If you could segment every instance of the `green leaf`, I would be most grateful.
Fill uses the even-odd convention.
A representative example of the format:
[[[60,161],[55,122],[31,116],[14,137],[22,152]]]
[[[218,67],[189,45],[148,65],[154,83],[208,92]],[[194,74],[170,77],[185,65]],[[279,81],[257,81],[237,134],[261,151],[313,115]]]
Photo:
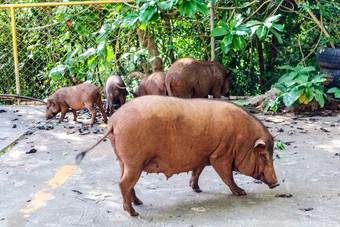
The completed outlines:
[[[211,33],[212,36],[222,36],[227,34],[230,32],[224,27],[216,27],[218,28],[214,28]]]
[[[321,90],[315,89],[313,89],[315,93],[315,98],[316,100],[319,104],[322,109],[324,106],[325,101],[326,97],[325,93]]]
[[[281,83],[292,82],[294,78],[298,75],[296,72],[293,72],[285,74],[279,78],[278,82]]]
[[[336,87],[332,87],[334,88],[330,88],[327,93],[331,93],[340,92],[340,89]]]
[[[210,14],[209,13],[209,8],[204,4],[197,2],[196,1],[197,10],[203,14],[206,15]]]
[[[231,34],[227,34],[229,35],[226,35],[223,39],[221,43],[221,47],[224,54],[227,54],[229,52],[231,43],[232,43],[233,37],[233,35]]]
[[[151,7],[146,10],[145,11],[140,17],[140,19],[141,19],[143,23],[148,24],[146,23],[150,22],[151,18],[153,17],[155,13],[158,13],[158,11],[156,7]]]
[[[284,29],[283,25],[277,24],[272,24],[272,28],[274,28],[279,31],[282,32]]]
[[[79,60],[83,60],[86,59],[91,56],[95,55],[97,52],[97,50],[93,48],[89,48],[86,52],[80,55],[79,56]]]
[[[307,74],[300,74],[294,79],[300,83],[300,84],[305,83],[308,81],[309,77]]]
[[[63,75],[65,72],[65,70],[69,67],[66,65],[60,64],[62,65],[59,65],[52,69],[51,70],[49,74],[51,76]]]
[[[276,88],[284,92],[288,91],[287,90],[287,88],[281,83],[277,83],[273,86]]]
[[[310,66],[308,67],[302,67],[300,71],[298,72],[301,73],[306,73],[317,70],[314,68],[316,67]]]
[[[234,31],[236,35],[247,36],[249,33],[250,29],[243,25],[239,26],[234,29]]]
[[[282,69],[286,69],[290,70],[295,71],[295,68],[291,66],[287,65],[283,65],[285,66],[281,66],[277,68]]]
[[[311,81],[311,83],[319,83],[323,82],[327,80],[327,79],[324,77],[329,75],[326,74],[322,74],[318,75],[314,76],[314,77]]]
[[[306,89],[303,87],[295,87],[287,93],[286,93],[282,95],[283,99],[283,103],[289,108],[291,108],[294,103],[300,96],[304,91]]]
[[[273,29],[271,27],[270,31],[277,37],[279,43],[282,44],[283,42],[280,34]]]
[[[164,10],[168,10],[172,8],[173,4],[173,1],[171,0],[163,2],[158,2],[157,4],[160,8]]]
[[[261,26],[257,29],[256,33],[259,38],[260,39],[261,39],[266,35],[267,31],[267,27],[263,26]]]
[[[232,40],[232,49],[233,47],[234,51],[241,50],[244,48],[245,44],[246,44],[244,39],[240,36],[234,36]]]
[[[254,20],[248,22],[244,25],[247,27],[251,27],[255,25],[259,25],[263,23],[262,22]]]
[[[275,15],[266,19],[265,18],[264,24],[269,23],[275,22],[279,19],[281,15],[279,14],[277,15]]]
[[[180,6],[179,5],[179,10],[181,14],[181,15],[185,16],[186,15],[190,17],[190,18],[194,18],[197,5],[196,6],[196,2],[185,0],[184,0]]]
[[[238,101],[234,101],[232,102],[239,106],[246,106],[250,104],[250,102],[244,102],[240,101],[236,100]]]

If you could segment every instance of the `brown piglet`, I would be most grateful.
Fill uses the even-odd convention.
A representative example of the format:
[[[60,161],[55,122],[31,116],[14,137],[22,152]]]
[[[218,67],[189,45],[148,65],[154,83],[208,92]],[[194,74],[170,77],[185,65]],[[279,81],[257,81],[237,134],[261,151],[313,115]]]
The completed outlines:
[[[91,121],[91,127],[95,123],[96,112],[94,104],[97,104],[103,116],[105,124],[107,123],[107,119],[105,111],[101,99],[101,95],[98,87],[92,84],[88,83],[82,83],[82,84],[70,87],[66,87],[58,89],[50,98],[47,102],[46,107],[46,120],[50,119],[56,116],[61,111],[61,116],[58,123],[62,122],[69,108],[71,108],[73,113],[74,119],[72,120],[76,121],[77,117],[76,110],[83,110],[88,108],[92,116]]]
[[[126,96],[129,94],[124,83],[122,79],[119,75],[112,75],[110,76],[109,76],[106,82],[104,89],[104,94],[107,98],[107,113],[108,111],[111,116],[114,112],[114,105],[118,105],[118,108],[122,106],[126,101]]]

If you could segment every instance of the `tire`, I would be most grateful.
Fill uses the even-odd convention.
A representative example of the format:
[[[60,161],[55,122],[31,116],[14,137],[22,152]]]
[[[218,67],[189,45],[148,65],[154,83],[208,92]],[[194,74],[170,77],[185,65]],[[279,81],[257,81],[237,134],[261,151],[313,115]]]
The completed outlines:
[[[322,82],[323,85],[329,88],[336,87],[340,88],[340,69],[333,69],[325,68],[321,67],[320,70],[321,73],[324,74],[328,74],[332,75],[328,77],[324,77],[327,79],[326,81]]]
[[[318,47],[317,50],[316,54],[317,62],[321,67],[332,69],[340,69],[340,49],[323,47]]]

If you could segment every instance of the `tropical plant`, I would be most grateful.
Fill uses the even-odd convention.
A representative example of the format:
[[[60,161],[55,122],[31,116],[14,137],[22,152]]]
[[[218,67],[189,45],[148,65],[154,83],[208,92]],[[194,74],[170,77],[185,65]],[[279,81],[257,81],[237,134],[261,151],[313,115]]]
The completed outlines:
[[[311,66],[306,67],[299,65],[295,67],[286,65],[279,68],[281,69],[285,69],[289,71],[281,77],[274,87],[282,91],[275,100],[269,101],[264,111],[267,111],[270,107],[275,112],[277,112],[279,105],[283,104],[290,109],[294,104],[307,104],[314,99],[318,102],[321,108],[323,107],[327,96],[323,91],[321,83],[327,79],[323,78],[327,75],[326,74],[316,75],[314,74],[315,68]]]

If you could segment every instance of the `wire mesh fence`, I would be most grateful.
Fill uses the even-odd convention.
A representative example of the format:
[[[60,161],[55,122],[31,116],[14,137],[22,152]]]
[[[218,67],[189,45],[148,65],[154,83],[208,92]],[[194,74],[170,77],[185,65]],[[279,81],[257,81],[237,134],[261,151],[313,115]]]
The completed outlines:
[[[20,87],[20,95],[43,99],[47,99],[57,88],[71,86],[87,81],[102,87],[108,76],[114,73],[121,75],[130,90],[136,89],[139,81],[128,76],[137,71],[145,75],[151,71],[155,71],[153,61],[157,58],[161,59],[161,65],[169,66],[177,59],[192,53],[200,59],[209,59],[209,51],[206,44],[210,41],[209,34],[209,16],[199,19],[186,18],[184,25],[177,20],[171,20],[160,23],[150,24],[146,30],[142,30],[135,26],[126,26],[128,20],[134,20],[132,16],[136,11],[133,1],[126,0],[108,3],[90,2],[77,2],[55,3],[61,5],[53,6],[43,3],[39,3],[33,6],[28,4],[13,9],[0,6],[0,94],[17,94]],[[19,87],[16,86],[15,59],[13,52],[12,18],[15,18],[15,24],[19,69]],[[186,47],[178,47],[178,41],[187,43]],[[30,3],[34,0],[22,0]],[[147,63],[147,72],[143,66]],[[76,5],[66,5],[76,3]]]
[[[80,81],[89,81],[102,85],[108,75],[112,74],[122,50],[118,41],[128,35],[130,31],[119,26],[121,13],[132,9],[123,3],[114,4],[99,4],[67,6],[59,6],[16,8],[14,13],[16,25],[16,35],[18,55],[21,95],[32,96],[43,99],[47,97],[57,88],[76,84]],[[11,9],[0,9],[0,93],[7,94],[17,94],[15,77],[11,17]]]

